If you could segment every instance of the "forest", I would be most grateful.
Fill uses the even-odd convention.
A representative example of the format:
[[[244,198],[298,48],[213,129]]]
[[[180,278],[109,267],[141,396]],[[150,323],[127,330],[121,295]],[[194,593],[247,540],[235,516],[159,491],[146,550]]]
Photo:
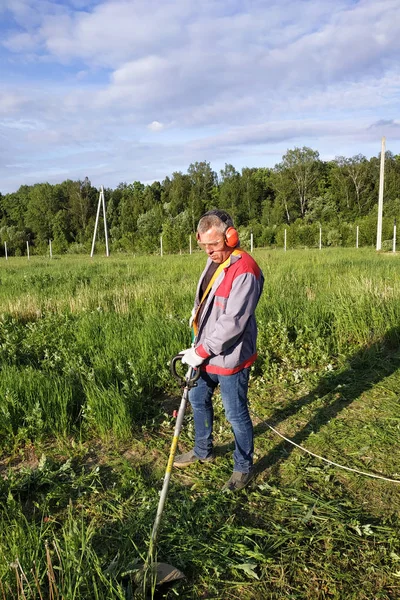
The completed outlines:
[[[354,246],[358,225],[360,246],[375,244],[380,164],[380,156],[367,159],[362,153],[351,157],[338,156],[329,162],[321,160],[318,151],[308,147],[295,147],[284,154],[281,161],[272,168],[242,168],[240,172],[229,163],[217,174],[207,161],[191,163],[186,173],[176,172],[162,180],[146,185],[138,181],[120,183],[115,189],[104,189],[111,252],[159,253],[160,235],[163,239],[163,250],[168,253],[189,251],[189,239],[201,215],[211,208],[225,209],[233,216],[243,246],[247,246],[252,232],[256,247],[282,246],[286,228],[288,247],[313,247],[318,245],[320,226],[323,246]],[[54,253],[89,253],[93,235],[99,192],[87,176],[83,181],[66,180],[59,184],[39,183],[31,186],[23,185],[14,193],[0,194],[0,254],[4,255],[6,243],[8,254],[18,256],[25,254],[27,241],[33,253],[47,254],[50,239]],[[385,161],[384,210],[382,248],[388,250],[392,243],[394,218],[400,217],[400,156],[386,151]],[[99,240],[104,240],[102,218],[99,229]]]

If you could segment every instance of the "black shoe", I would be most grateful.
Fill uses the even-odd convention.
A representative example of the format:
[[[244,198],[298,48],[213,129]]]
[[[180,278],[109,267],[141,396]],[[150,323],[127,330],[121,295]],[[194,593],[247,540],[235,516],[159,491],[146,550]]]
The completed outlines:
[[[200,458],[195,455],[194,450],[189,451],[189,452],[176,456],[172,466],[179,468],[184,468],[194,463],[198,462],[202,463],[207,462],[213,462],[215,458],[214,455],[206,458]]]
[[[233,492],[238,491],[248,485],[252,479],[253,475],[252,471],[245,473],[237,471],[233,471],[233,473],[228,481],[224,485],[221,491],[231,491]]]

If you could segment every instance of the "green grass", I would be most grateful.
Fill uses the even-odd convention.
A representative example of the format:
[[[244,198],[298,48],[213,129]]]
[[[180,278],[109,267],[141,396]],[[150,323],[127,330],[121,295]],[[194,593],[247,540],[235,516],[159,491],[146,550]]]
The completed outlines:
[[[314,452],[346,466],[399,478],[400,300],[399,257],[370,250],[255,251],[265,276],[265,290],[257,311],[259,327],[259,358],[252,371],[250,397],[255,425],[256,478],[252,486],[235,496],[219,492],[232,468],[232,437],[217,394],[215,433],[217,462],[173,473],[158,545],[159,558],[183,570],[188,578],[163,592],[164,598],[279,599],[388,599],[400,597],[400,544],[399,515],[400,485],[368,478],[331,467],[283,442],[266,427],[264,418],[284,434]],[[188,321],[197,280],[204,264],[203,254],[189,256],[38,259],[3,260],[0,276],[0,366],[0,598],[124,599],[132,597],[134,568],[145,559],[173,430],[172,409],[178,407],[181,393],[169,374],[168,360],[191,342]],[[182,451],[193,444],[193,420],[188,410],[180,442]]]

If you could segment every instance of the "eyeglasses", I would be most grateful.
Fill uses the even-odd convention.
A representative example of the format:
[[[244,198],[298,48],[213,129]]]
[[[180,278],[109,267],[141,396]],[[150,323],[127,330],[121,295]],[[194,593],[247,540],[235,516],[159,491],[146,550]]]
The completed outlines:
[[[206,243],[202,243],[198,241],[198,244],[200,248],[204,250],[208,248],[212,249],[216,249],[219,246],[224,243],[224,239],[222,238],[219,240]]]

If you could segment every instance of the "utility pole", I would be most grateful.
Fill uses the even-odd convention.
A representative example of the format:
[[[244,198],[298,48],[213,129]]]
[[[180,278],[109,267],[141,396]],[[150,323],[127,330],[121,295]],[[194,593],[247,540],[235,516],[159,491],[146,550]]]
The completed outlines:
[[[385,145],[386,141],[385,137],[382,137],[381,150],[380,173],[379,188],[378,211],[377,234],[376,249],[377,251],[381,250],[382,242],[382,226],[383,204],[384,178],[385,154]]]
[[[102,187],[101,185],[98,204],[94,232],[91,253],[90,257],[93,257],[96,237],[99,219],[100,213],[100,209],[103,208],[104,230],[105,236],[106,254],[107,258],[109,255],[108,236],[106,216],[106,210],[103,185]]]

